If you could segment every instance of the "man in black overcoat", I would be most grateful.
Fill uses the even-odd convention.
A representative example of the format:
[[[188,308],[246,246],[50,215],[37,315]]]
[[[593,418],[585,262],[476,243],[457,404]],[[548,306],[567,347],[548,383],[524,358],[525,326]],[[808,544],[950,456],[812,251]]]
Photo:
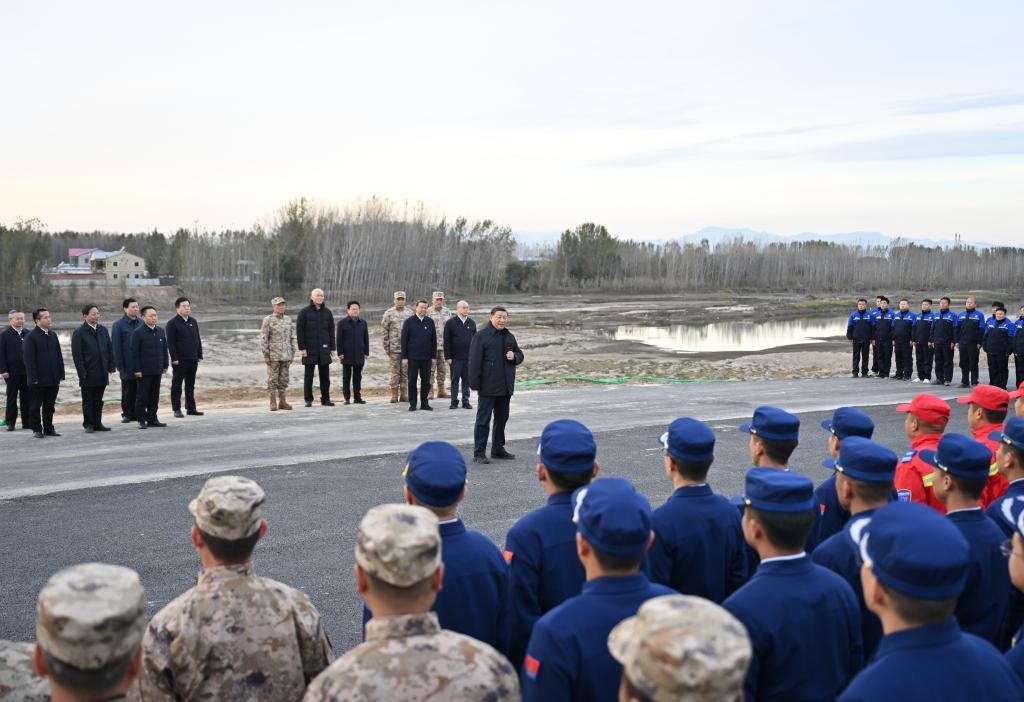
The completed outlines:
[[[524,361],[524,355],[512,333],[507,329],[508,313],[504,307],[497,306],[491,309],[489,322],[473,337],[470,348],[469,369],[469,380],[471,388],[477,392],[477,413],[474,434],[474,463],[489,463],[486,454],[488,432],[492,433],[491,459],[511,459],[515,456],[505,450],[505,426],[509,416],[510,400],[514,390],[516,367]],[[490,425],[493,413],[493,431]]]
[[[116,370],[110,335],[105,327],[99,324],[100,313],[96,305],[88,304],[82,308],[83,323],[72,335],[72,356],[79,379],[83,416],[83,426],[86,433],[109,430],[102,422],[103,395],[109,381],[109,374]]]
[[[31,400],[30,411],[31,426],[37,439],[46,436],[61,436],[54,430],[53,421],[55,405],[60,383],[65,377],[64,363],[59,341],[56,332],[51,329],[52,319],[50,312],[44,308],[39,308],[32,313],[36,326],[27,336],[24,346],[24,359]]]
[[[336,354],[336,330],[332,311],[324,304],[325,296],[322,289],[317,288],[310,293],[310,304],[298,312],[296,323],[296,339],[304,367],[304,398],[306,407],[311,407],[313,400],[312,384],[315,368],[319,370],[320,401],[323,406],[335,406],[330,399],[330,381],[329,372],[330,364]]]

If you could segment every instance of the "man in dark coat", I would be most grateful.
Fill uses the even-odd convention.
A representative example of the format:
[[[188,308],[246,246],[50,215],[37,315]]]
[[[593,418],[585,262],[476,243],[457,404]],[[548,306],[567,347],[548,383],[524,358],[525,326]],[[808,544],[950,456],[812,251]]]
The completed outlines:
[[[110,431],[102,422],[103,394],[108,383],[109,374],[116,370],[112,350],[111,340],[107,329],[99,324],[100,313],[96,305],[88,304],[82,308],[83,324],[72,334],[72,355],[78,376],[81,394],[84,428],[87,434],[96,431]]]
[[[311,407],[313,400],[312,386],[315,367],[319,369],[320,397],[321,404],[325,406],[335,406],[330,399],[330,388],[329,367],[336,352],[335,324],[332,312],[324,303],[325,296],[322,289],[317,288],[310,293],[310,304],[302,309],[297,315],[296,326],[297,345],[304,365],[304,398],[306,407]]]
[[[420,392],[420,408],[424,410],[433,410],[428,401],[430,389],[430,371],[437,353],[436,327],[435,322],[426,315],[428,304],[426,300],[419,300],[416,304],[414,315],[405,320],[402,327],[400,343],[402,363],[408,370],[408,383],[409,411],[417,410],[416,398],[417,377],[419,378]]]
[[[203,353],[198,321],[190,315],[190,300],[186,297],[179,297],[175,302],[176,313],[167,323],[165,332],[172,368],[172,376],[170,397],[173,413],[176,418],[184,418],[181,409],[181,396],[183,384],[187,414],[193,416],[203,416],[203,412],[197,410],[194,393],[195,381],[198,365],[203,359]]]
[[[457,409],[461,385],[462,405],[463,409],[472,409],[469,399],[469,352],[472,339],[477,330],[475,321],[469,317],[469,306],[467,301],[461,299],[456,306],[456,314],[445,323],[443,334],[443,351],[445,360],[451,367],[451,398],[450,409]]]
[[[365,404],[361,397],[361,375],[366,360],[369,356],[369,344],[368,325],[360,315],[361,308],[359,301],[349,301],[347,305],[347,315],[338,323],[336,335],[338,354],[343,366],[343,393],[346,406],[350,403],[350,398],[354,398],[355,404]]]
[[[28,332],[24,328],[24,313],[19,310],[10,310],[9,315],[9,326],[0,335],[0,376],[4,379],[6,386],[6,400],[5,423],[7,431],[14,431],[20,405],[23,429],[29,427],[29,412],[30,400],[23,354],[23,345]]]
[[[155,308],[151,306],[144,306],[141,310],[143,324],[132,334],[129,351],[130,369],[138,383],[135,414],[138,420],[140,430],[150,427],[166,427],[165,423],[160,422],[157,416],[161,378],[167,371],[170,364],[165,331],[157,325],[158,318]]]
[[[135,377],[129,369],[129,351],[131,335],[142,323],[139,314],[139,303],[133,298],[127,298],[121,303],[125,314],[112,326],[111,337],[114,361],[120,377],[121,387],[121,411],[122,423],[130,423],[136,421],[135,410],[137,387],[137,382]]]
[[[31,426],[37,439],[46,436],[59,436],[53,425],[53,416],[60,382],[65,378],[63,358],[56,332],[51,330],[52,320],[50,313],[46,308],[40,308],[32,313],[36,326],[27,336],[24,346],[24,360],[31,399],[30,414]]]
[[[511,459],[515,456],[505,450],[505,428],[509,415],[510,400],[514,390],[516,367],[524,361],[524,355],[513,334],[506,329],[508,314],[504,307],[498,306],[491,309],[489,323],[473,337],[470,348],[469,369],[470,387],[477,392],[477,413],[474,434],[474,463],[489,463],[485,452],[493,413],[493,424],[491,458],[500,459]]]

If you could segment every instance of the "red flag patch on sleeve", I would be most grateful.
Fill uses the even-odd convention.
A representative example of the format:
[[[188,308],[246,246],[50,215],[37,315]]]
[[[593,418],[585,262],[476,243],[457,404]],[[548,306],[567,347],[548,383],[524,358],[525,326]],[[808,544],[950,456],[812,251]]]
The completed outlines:
[[[524,668],[528,676],[532,679],[536,679],[539,672],[540,665],[541,665],[540,661],[527,654],[524,661]]]
[[[822,503],[821,502],[819,506],[820,510],[820,514],[823,515],[826,511],[826,504]]]
[[[513,562],[514,552],[509,550],[503,550],[503,556],[506,563],[510,565]]]

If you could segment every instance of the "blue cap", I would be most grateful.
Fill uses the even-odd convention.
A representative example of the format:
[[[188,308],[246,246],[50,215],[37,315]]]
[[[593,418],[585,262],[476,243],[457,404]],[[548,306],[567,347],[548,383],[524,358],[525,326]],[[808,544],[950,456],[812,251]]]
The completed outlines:
[[[851,436],[841,441],[839,458],[829,458],[822,462],[826,468],[833,468],[851,479],[875,483],[893,483],[898,458],[892,450],[879,443],[860,436]]]
[[[621,478],[603,478],[575,491],[573,495],[574,520],[581,535],[597,550],[612,555],[629,556],[644,553],[650,537],[652,521],[650,505],[644,496],[638,493],[630,482]]]
[[[739,426],[740,431],[749,433],[768,440],[783,441],[796,441],[799,437],[799,429],[800,421],[798,417],[777,407],[763,406],[756,408],[751,422]]]
[[[1012,417],[1006,421],[1002,430],[998,430],[989,434],[988,438],[1009,445],[1022,449],[1024,449],[1024,417]]]
[[[888,588],[917,599],[934,600],[953,598],[962,593],[967,577],[969,548],[965,538],[953,523],[933,509],[917,503],[897,503],[884,506],[873,514],[860,539],[860,547],[862,556],[880,582]]]
[[[710,427],[698,420],[680,416],[669,425],[668,431],[661,435],[660,442],[670,455],[680,460],[698,463],[709,461],[713,458],[713,453],[715,442],[715,436]]]
[[[456,503],[461,495],[466,483],[467,468],[463,457],[457,448],[447,442],[429,441],[420,445],[409,454],[404,473],[409,491],[423,504],[438,507],[446,507]]]
[[[745,487],[743,499],[744,505],[768,512],[793,513],[811,510],[814,506],[814,484],[809,478],[797,473],[771,468],[754,467],[749,470],[745,479]]]
[[[871,439],[874,431],[874,422],[864,413],[852,407],[841,407],[835,410],[832,419],[823,421],[821,425],[824,430],[829,431],[841,440],[853,436]]]
[[[590,472],[593,468],[596,455],[596,443],[590,430],[577,420],[561,419],[549,423],[544,429],[538,442],[537,453],[540,461],[547,469],[561,473],[581,473]]]
[[[953,433],[944,435],[940,441],[936,450],[922,450],[919,454],[920,459],[952,476],[970,480],[988,480],[992,461],[992,454],[988,446],[963,435]]]

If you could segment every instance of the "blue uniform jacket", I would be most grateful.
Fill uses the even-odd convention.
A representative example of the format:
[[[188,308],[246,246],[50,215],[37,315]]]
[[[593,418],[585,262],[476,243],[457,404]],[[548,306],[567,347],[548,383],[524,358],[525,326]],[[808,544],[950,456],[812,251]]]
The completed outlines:
[[[437,349],[436,328],[434,321],[430,317],[424,316],[422,320],[415,314],[405,320],[401,331],[400,346],[402,359],[415,360],[431,360],[435,358]]]
[[[983,640],[961,631],[953,619],[946,622],[900,631],[883,637],[874,660],[849,686],[839,698],[839,702],[933,702],[958,700],[985,702],[1010,702],[1024,700],[1024,685],[996,649]]]
[[[893,323],[893,338],[898,341],[909,342],[914,336],[913,332],[918,320],[917,314],[909,310],[905,312],[896,311]]]
[[[842,577],[850,586],[857,598],[860,609],[861,621],[861,630],[865,661],[871,660],[882,636],[882,626],[878,617],[866,608],[860,574],[861,564],[858,542],[864,528],[869,524],[874,508],[859,513],[851,519],[842,530],[821,543],[812,555],[812,560]]]
[[[959,319],[956,314],[950,310],[935,312],[931,332],[931,341],[937,344],[946,343],[951,344],[956,341],[958,334],[958,329]]]
[[[522,673],[522,692],[524,702],[537,700],[594,702],[617,701],[623,667],[611,657],[607,643],[609,632],[622,620],[634,615],[645,601],[656,596],[676,594],[671,589],[648,581],[643,574],[597,578],[586,583],[581,594],[568,600],[543,616],[536,623],[528,645]]]
[[[1006,538],[1011,538],[1016,529],[1016,518],[1024,504],[1024,477],[1009,483],[1006,492],[1001,496],[989,504],[985,511],[986,516],[993,520],[1001,530]]]
[[[922,312],[918,316],[917,322],[914,329],[913,341],[919,344],[927,345],[931,338],[932,328],[934,324],[935,316],[934,312],[930,311],[926,313]]]
[[[115,365],[122,380],[132,378],[131,372],[128,370],[130,342],[132,333],[142,324],[141,318],[137,317],[133,319],[127,315],[124,315],[111,326],[111,337],[112,347]]]
[[[847,338],[854,341],[864,342],[869,341],[873,338],[873,328],[874,320],[873,313],[866,310],[863,312],[856,310],[849,315],[847,326]]]
[[[729,595],[743,585],[747,578],[746,546],[736,508],[723,497],[714,493],[708,484],[678,488],[667,501],[653,513],[653,527],[657,537],[648,555],[651,580],[669,587],[683,594],[699,596],[719,604]]]
[[[863,661],[859,607],[856,597],[848,584],[838,575],[813,563],[809,556],[794,559],[762,562],[749,582],[725,601],[722,605],[744,624],[752,641],[753,655],[744,688],[745,698],[748,702],[764,700],[794,701],[833,701],[862,667]]]
[[[1000,322],[994,318],[989,319],[985,327],[983,343],[986,352],[995,355],[1010,355],[1013,349],[1016,330],[1015,323],[1007,318]]]
[[[958,332],[957,338],[960,343],[969,343],[980,344],[986,323],[985,315],[980,311],[976,309],[969,312],[965,310],[959,313],[958,318]]]
[[[996,646],[1000,645],[1005,634],[1011,593],[1011,588],[1006,557],[1001,554],[1000,547],[1005,538],[1000,529],[978,509],[957,510],[948,514],[948,518],[961,530],[970,547],[968,577],[967,582],[957,604],[955,616],[963,631],[979,636]]]
[[[892,340],[893,334],[893,328],[897,315],[893,310],[889,309],[883,311],[877,308],[872,314],[872,321],[874,329],[874,339],[879,342],[887,342]]]
[[[831,476],[821,483],[814,491],[815,501],[817,505],[815,523],[812,529],[806,545],[806,550],[810,553],[820,544],[843,529],[850,517],[849,513],[840,504],[836,490],[836,475],[834,471]],[[895,489],[891,492],[890,501],[898,501],[898,495]]]
[[[165,333],[163,329],[158,326],[151,329],[144,323],[132,333],[129,351],[129,373],[140,372],[144,375],[160,375],[169,367],[169,357]]]
[[[1013,349],[1014,353],[1024,355],[1024,317],[1020,317],[1014,322],[1015,330],[1013,341]]]

